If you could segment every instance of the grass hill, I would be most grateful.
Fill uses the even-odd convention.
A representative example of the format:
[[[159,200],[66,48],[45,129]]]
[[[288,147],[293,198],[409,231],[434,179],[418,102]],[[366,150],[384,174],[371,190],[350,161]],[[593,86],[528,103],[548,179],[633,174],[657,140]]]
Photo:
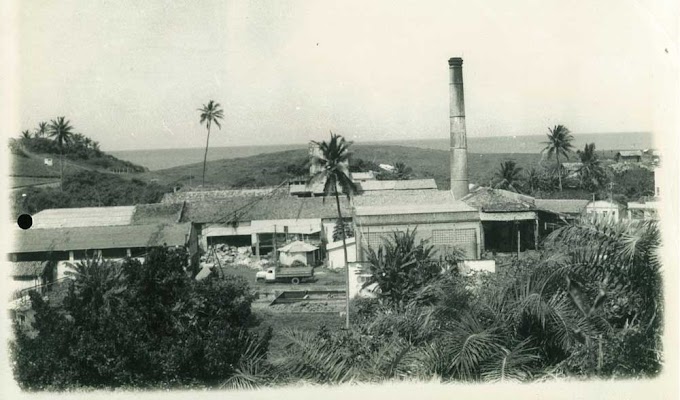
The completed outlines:
[[[256,187],[277,185],[286,179],[306,174],[307,150],[300,149],[240,158],[218,160],[207,162],[206,185],[225,187]],[[352,148],[352,164],[360,160],[378,164],[382,163],[394,165],[398,162],[402,162],[413,169],[413,178],[434,178],[440,189],[449,189],[449,152],[445,150],[435,150],[401,146],[367,145],[357,145]],[[541,159],[539,154],[468,154],[468,166],[470,181],[474,183],[487,184],[492,178],[501,161],[513,160],[521,167],[527,167],[536,163]],[[154,179],[161,183],[172,185],[189,185],[190,181],[193,186],[201,185],[202,163],[197,163],[145,173],[143,177],[149,180]]]

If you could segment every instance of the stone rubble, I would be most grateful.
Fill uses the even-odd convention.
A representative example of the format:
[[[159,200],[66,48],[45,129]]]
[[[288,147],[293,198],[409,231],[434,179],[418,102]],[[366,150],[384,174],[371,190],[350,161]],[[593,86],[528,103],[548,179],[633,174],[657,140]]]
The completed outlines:
[[[230,246],[224,244],[210,245],[207,252],[201,256],[200,261],[201,265],[209,264],[226,266],[227,265],[244,266],[256,270],[265,270],[270,264],[270,260],[263,258],[259,260],[253,255],[251,247],[247,246],[240,247]],[[214,258],[216,254],[217,259]]]

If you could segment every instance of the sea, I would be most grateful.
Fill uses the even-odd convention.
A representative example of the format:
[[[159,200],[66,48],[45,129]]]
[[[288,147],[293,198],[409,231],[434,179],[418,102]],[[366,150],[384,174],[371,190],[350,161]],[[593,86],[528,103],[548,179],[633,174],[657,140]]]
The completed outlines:
[[[205,148],[193,148],[111,151],[107,152],[120,159],[126,160],[146,167],[153,171],[202,162]],[[546,140],[546,135],[528,135],[522,136],[468,137],[468,152],[473,153],[539,153],[546,146],[542,143]],[[583,148],[586,143],[595,143],[597,150],[606,151],[612,151],[654,148],[654,138],[651,133],[639,132],[618,133],[573,134],[574,138],[573,144],[575,149]],[[268,153],[307,148],[307,144],[292,144],[288,145],[265,145],[222,147],[210,147],[207,157],[209,161],[247,157]],[[440,139],[421,139],[372,142],[354,142],[355,146],[368,145],[392,145],[431,149],[449,150],[449,138]]]

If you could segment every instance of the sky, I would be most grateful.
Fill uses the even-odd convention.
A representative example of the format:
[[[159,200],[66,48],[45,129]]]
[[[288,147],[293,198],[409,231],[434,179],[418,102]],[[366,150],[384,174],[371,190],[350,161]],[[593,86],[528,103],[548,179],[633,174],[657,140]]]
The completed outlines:
[[[356,141],[448,138],[448,58],[463,57],[467,137],[545,134],[549,125],[564,124],[574,132],[657,132],[668,75],[677,65],[677,4],[667,0],[535,1],[388,1],[167,1],[15,0],[11,13],[13,62],[9,68],[13,73],[12,130],[34,129],[40,121],[66,116],[77,131],[99,141],[103,150],[204,147],[206,128],[200,125],[198,108],[213,99],[225,109],[222,128],[211,133],[211,146],[276,145],[326,139],[330,130]]]

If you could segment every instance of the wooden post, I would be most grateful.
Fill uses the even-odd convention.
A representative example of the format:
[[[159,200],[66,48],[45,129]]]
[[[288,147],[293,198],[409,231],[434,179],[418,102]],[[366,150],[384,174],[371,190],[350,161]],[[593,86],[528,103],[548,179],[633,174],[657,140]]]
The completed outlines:
[[[521,242],[521,236],[520,225],[521,224],[517,223],[517,253],[518,259],[520,258]]]
[[[537,214],[535,221],[535,230],[534,234],[535,246],[535,250],[538,250],[539,236],[539,221],[538,216]]]
[[[273,248],[274,247],[273,252],[274,250],[274,256],[273,261],[276,262],[278,261],[277,244],[277,234],[276,225],[274,225]]]

